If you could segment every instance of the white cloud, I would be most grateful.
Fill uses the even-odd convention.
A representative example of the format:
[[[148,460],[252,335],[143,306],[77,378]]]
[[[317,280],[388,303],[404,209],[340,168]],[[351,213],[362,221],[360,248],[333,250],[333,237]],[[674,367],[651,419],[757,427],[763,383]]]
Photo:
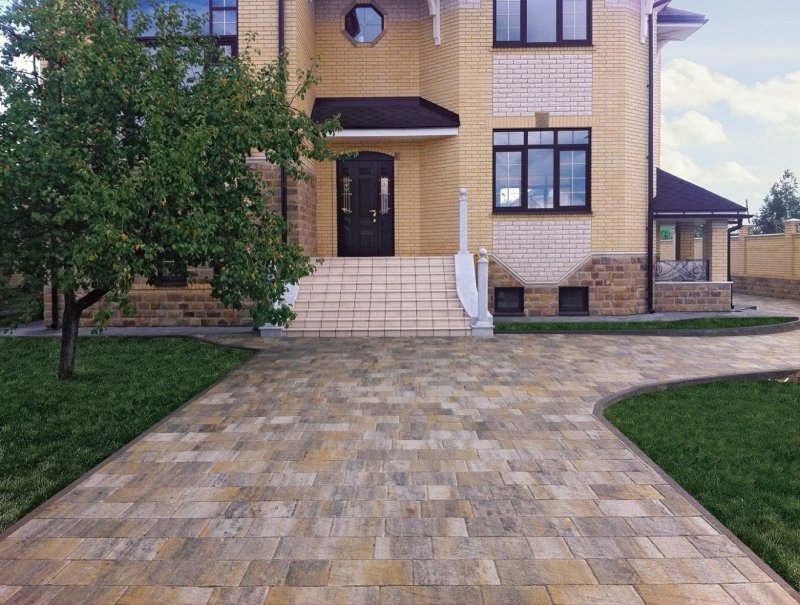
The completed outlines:
[[[759,183],[761,179],[757,176],[749,169],[740,163],[735,161],[726,161],[713,168],[713,174],[719,183],[748,184]]]
[[[708,67],[686,59],[676,59],[669,62],[662,72],[662,98],[665,109],[708,109],[716,103],[734,96],[736,90],[742,86],[737,80],[711,71]]]
[[[715,164],[709,168],[702,167],[688,155],[674,148],[665,148],[662,152],[661,165],[663,169],[680,177],[702,186],[709,187],[722,184],[745,185],[758,183],[762,180],[745,166],[735,161],[725,161]]]
[[[662,73],[662,96],[664,108],[668,110],[708,110],[719,103],[724,103],[733,114],[753,119],[784,133],[800,133],[800,71],[788,73],[782,76],[748,85],[728,76],[711,70],[705,66],[686,59],[675,59],[668,64]]]
[[[661,160],[661,168],[686,180],[693,182],[702,180],[706,172],[688,155],[676,149],[666,147],[662,149]]]
[[[662,118],[662,142],[665,147],[672,149],[678,149],[690,146],[708,146],[728,142],[728,138],[721,122],[713,119],[695,110],[691,110],[673,120],[669,120],[665,117]]]

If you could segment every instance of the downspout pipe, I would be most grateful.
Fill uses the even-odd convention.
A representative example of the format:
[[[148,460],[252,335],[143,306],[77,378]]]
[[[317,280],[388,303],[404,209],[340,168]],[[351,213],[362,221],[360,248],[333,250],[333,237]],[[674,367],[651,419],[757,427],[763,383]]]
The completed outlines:
[[[648,40],[649,48],[648,55],[649,59],[648,64],[648,193],[647,216],[647,251],[646,268],[647,290],[647,313],[654,313],[654,293],[653,276],[654,272],[653,259],[654,250],[653,239],[653,201],[655,192],[654,173],[654,164],[655,160],[654,149],[655,144],[654,129],[654,39],[654,11],[648,15]]]
[[[646,261],[647,287],[647,310],[650,314],[655,312],[654,303],[654,285],[653,281],[654,273],[653,257],[654,253],[653,236],[653,202],[655,195],[655,184],[654,180],[655,164],[655,138],[654,134],[655,106],[654,76],[655,60],[655,25],[656,17],[661,8],[668,4],[672,0],[656,0],[652,4],[648,18],[648,42],[649,46],[648,53],[648,200],[647,223],[647,257]]]
[[[727,228],[727,281],[731,283],[731,309],[734,309],[733,296],[732,274],[731,255],[731,237],[733,232],[740,230],[743,225],[743,218],[738,218],[737,225]]]
[[[285,166],[280,166],[280,201],[281,215],[286,225],[282,235],[282,239],[284,244],[288,242],[288,195],[287,172]],[[283,55],[285,51],[285,0],[278,0],[278,51],[279,57]]]

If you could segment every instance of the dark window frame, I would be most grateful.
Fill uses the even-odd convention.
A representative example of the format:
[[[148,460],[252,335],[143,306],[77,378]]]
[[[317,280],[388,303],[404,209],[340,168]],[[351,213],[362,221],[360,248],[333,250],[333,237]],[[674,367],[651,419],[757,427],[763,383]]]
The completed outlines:
[[[370,2],[357,1],[356,3],[352,4],[348,10],[344,13],[343,17],[344,23],[342,27],[342,31],[351,43],[358,47],[361,46],[375,46],[382,38],[386,32],[386,16],[383,10],[374,4]],[[380,17],[381,21],[381,30],[373,40],[360,42],[355,39],[347,29],[347,20],[350,14],[355,12],[359,8],[370,8],[376,12]]]
[[[513,128],[493,129],[492,134],[492,206],[494,214],[553,214],[572,213],[591,214],[591,159],[592,131],[590,127],[582,128],[572,127],[570,128],[547,128],[527,129]],[[551,149],[554,153],[553,193],[554,199],[554,208],[527,208],[528,176],[528,149]],[[571,150],[586,151],[586,204],[582,206],[560,206],[560,151]],[[520,193],[521,200],[524,205],[517,207],[505,207],[497,205],[496,190],[497,183],[496,160],[497,151],[504,152],[522,152],[522,169]],[[526,143],[522,145],[494,145],[494,134],[503,132],[523,132]],[[589,131],[589,144],[559,144],[558,139],[558,132]],[[551,132],[556,133],[553,145],[531,145],[527,144],[528,133]]]
[[[524,316],[524,309],[525,305],[524,294],[524,287],[494,287],[494,315],[500,317]],[[518,308],[513,310],[500,310],[497,305],[498,295],[498,291],[517,291],[520,295],[520,304]]]
[[[590,315],[589,302],[590,293],[589,291],[589,287],[583,286],[579,287],[559,287],[558,291],[559,291],[558,301],[559,307],[559,316],[586,316]],[[580,291],[585,297],[585,306],[579,310],[571,309],[564,309],[562,302],[562,295],[566,290],[573,291]]]
[[[161,268],[153,285],[159,288],[180,288],[188,286],[188,270],[184,269],[175,270],[176,264],[174,260],[165,260],[162,264]]]
[[[207,24],[209,32],[207,35],[214,43],[218,47],[231,46],[231,56],[238,56],[238,38],[239,28],[238,15],[240,7],[238,0],[235,7],[226,7],[214,6],[214,0],[208,0],[208,20]],[[215,12],[236,12],[236,35],[218,35],[214,33],[213,17]],[[160,38],[157,36],[140,36],[135,39],[143,43],[148,46],[154,46],[158,45]],[[219,59],[211,57],[210,64],[215,62]],[[138,9],[133,9],[133,13]]]
[[[556,0],[556,41],[548,42],[527,42],[527,0],[520,0],[520,39],[515,41],[497,40],[497,0],[493,0],[493,19],[492,23],[493,35],[493,46],[499,48],[540,47],[583,47],[592,46],[592,0],[586,0],[587,6],[587,35],[585,40],[563,40],[563,0]]]

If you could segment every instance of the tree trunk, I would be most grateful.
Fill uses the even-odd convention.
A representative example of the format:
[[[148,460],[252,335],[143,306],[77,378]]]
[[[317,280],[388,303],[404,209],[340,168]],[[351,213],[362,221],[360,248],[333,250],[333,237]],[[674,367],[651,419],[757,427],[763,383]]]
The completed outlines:
[[[83,311],[103,298],[109,290],[92,290],[78,300],[74,292],[64,292],[64,309],[62,317],[62,338],[58,372],[58,378],[62,380],[72,378],[74,373],[74,367],[80,321],[81,316]]]
[[[73,378],[75,357],[80,319],[82,312],[82,308],[76,302],[74,293],[64,293],[64,307],[62,319],[62,334],[60,355],[58,373],[58,378],[62,380]]]

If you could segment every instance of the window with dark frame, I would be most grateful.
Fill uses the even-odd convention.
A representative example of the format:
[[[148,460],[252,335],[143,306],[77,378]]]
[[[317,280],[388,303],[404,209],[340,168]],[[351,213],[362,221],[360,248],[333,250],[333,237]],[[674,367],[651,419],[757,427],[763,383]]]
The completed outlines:
[[[164,287],[168,288],[185,287],[188,285],[188,271],[179,267],[177,263],[174,259],[168,259],[163,262],[159,274],[155,283],[156,287]]]
[[[514,130],[496,130],[493,134],[494,183],[494,212],[587,212],[590,208],[590,129],[585,129],[539,129],[530,131]]]
[[[177,4],[192,11],[196,17],[202,20],[202,33],[212,37],[216,45],[224,56],[236,56],[238,52],[238,0],[181,0],[177,2],[164,2],[165,5]],[[138,0],[138,5],[136,11],[150,15],[154,15],[154,4],[149,0]],[[142,33],[137,40],[147,43],[157,43],[158,39],[154,27]]]
[[[591,0],[494,0],[494,46],[552,46],[559,45],[570,46],[591,44]]]
[[[559,287],[559,314],[567,316],[572,315],[589,315],[589,287]]]
[[[524,314],[524,288],[520,287],[496,287],[494,290],[494,314],[498,316],[518,316]]]
[[[383,15],[377,8],[370,4],[357,4],[345,15],[344,22],[344,29],[348,36],[357,44],[370,44],[376,42],[382,34],[384,29],[384,20]]]

